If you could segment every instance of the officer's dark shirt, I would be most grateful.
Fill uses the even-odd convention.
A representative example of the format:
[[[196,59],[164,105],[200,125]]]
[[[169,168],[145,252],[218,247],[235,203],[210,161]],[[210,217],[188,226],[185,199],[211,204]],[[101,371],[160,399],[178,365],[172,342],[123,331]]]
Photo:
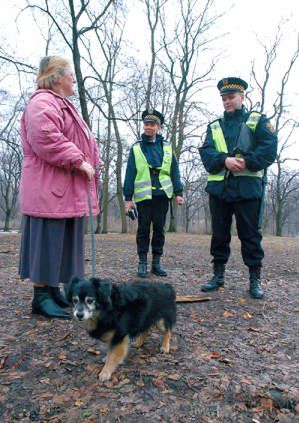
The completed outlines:
[[[204,144],[199,149],[200,155],[205,168],[209,174],[216,174],[225,168],[224,161],[229,156],[233,156],[233,150],[237,142],[240,126],[242,122],[246,122],[250,114],[242,105],[242,109],[236,110],[232,113],[224,112],[224,117],[220,119],[220,124],[227,144],[228,154],[217,151],[213,140],[210,125],[208,125],[206,137]],[[274,162],[277,152],[277,137],[269,121],[264,114],[262,115],[254,133],[254,145],[252,150],[244,157],[247,169],[255,172],[267,168]],[[262,182],[261,178],[246,176],[235,177],[228,170],[224,181],[208,181],[206,191],[210,194],[228,201],[239,201],[245,199],[257,199],[262,197]]]
[[[142,138],[140,142],[142,152],[145,156],[148,163],[150,165],[154,168],[161,167],[162,165],[164,153],[163,152],[163,136],[158,134],[154,142],[149,139],[145,134],[142,134]],[[123,192],[126,201],[132,200],[134,192],[134,184],[137,172],[133,147],[131,147],[127,165],[125,179],[123,188]],[[180,175],[177,161],[174,154],[172,158],[170,177],[172,182],[175,195],[182,195],[183,187],[180,179]],[[165,192],[161,188],[158,172],[155,174],[151,174],[152,186],[156,188],[152,190],[152,196],[166,196]]]

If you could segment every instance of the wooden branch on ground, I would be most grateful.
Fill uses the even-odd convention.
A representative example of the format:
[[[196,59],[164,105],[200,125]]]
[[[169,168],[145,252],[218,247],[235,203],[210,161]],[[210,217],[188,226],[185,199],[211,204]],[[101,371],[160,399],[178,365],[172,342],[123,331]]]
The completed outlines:
[[[176,296],[176,301],[177,303],[194,302],[202,302],[209,301],[213,298],[211,297],[202,297],[202,296],[198,294],[194,294],[192,295],[188,295]]]

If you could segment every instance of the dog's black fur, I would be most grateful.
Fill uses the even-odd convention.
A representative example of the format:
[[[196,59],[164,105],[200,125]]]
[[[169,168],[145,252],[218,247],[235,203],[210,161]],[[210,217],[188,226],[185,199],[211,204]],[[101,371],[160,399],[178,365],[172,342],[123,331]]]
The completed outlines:
[[[107,280],[102,280],[95,278],[84,280],[74,277],[69,286],[68,299],[73,305],[73,314],[76,319],[85,322],[86,328],[92,337],[109,343],[107,359],[104,367],[99,377],[101,381],[108,380],[119,363],[123,361],[127,353],[129,339],[135,340],[138,347],[142,345],[150,328],[155,325],[163,332],[162,352],[169,352],[169,342],[172,328],[176,321],[176,293],[170,284],[154,282],[140,281],[131,284],[119,285],[113,284]]]

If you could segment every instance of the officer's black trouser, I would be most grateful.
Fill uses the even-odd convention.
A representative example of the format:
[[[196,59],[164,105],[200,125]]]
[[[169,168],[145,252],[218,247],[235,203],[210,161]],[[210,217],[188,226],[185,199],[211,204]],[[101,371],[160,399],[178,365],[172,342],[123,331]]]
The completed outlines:
[[[241,242],[241,251],[244,263],[249,267],[260,267],[264,254],[261,244],[262,237],[258,229],[258,225],[260,208],[260,200],[244,200],[237,202],[227,202],[214,196],[210,195],[210,208],[212,220],[212,236],[210,253],[213,257],[213,263],[219,263],[226,264],[229,258],[230,252],[231,230],[232,219],[233,213],[235,216],[238,236]]]
[[[137,243],[137,251],[138,255],[148,253],[150,240],[150,231],[151,223],[153,223],[153,233],[151,245],[152,245],[152,253],[156,255],[163,255],[163,248],[165,240],[165,225],[166,217],[169,205],[168,197],[160,195],[162,196],[155,196],[150,200],[145,200],[137,203],[138,217],[138,226],[136,239]]]

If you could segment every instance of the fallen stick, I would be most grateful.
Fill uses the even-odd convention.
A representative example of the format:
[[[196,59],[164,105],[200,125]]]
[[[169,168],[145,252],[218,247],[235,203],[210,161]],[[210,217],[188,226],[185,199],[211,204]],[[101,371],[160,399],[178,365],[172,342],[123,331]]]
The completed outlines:
[[[204,297],[194,294],[196,295],[190,295],[176,296],[176,301],[177,303],[192,302],[201,302],[208,301],[212,299],[211,297]]]

